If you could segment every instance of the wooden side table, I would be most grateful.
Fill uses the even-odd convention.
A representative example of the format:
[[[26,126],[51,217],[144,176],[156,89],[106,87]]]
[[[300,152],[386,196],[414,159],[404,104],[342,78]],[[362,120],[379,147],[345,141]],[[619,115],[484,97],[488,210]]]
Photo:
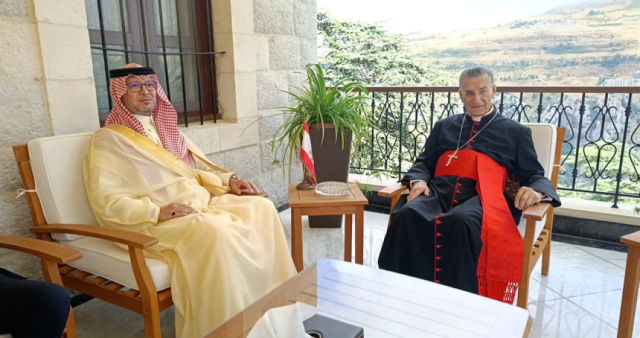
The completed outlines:
[[[622,243],[628,244],[628,254],[626,266],[619,322],[617,338],[631,338],[633,332],[638,294],[638,289],[640,281],[640,231],[620,237]]]
[[[355,260],[357,264],[363,264],[364,210],[364,205],[368,205],[368,201],[355,183],[350,183],[350,193],[344,196],[334,197],[325,196],[317,194],[314,190],[296,190],[296,184],[291,184],[288,186],[289,192],[289,205],[292,219],[291,226],[291,243],[292,257],[297,270],[300,271],[304,269],[303,258],[302,221],[302,215],[314,216],[337,215],[345,215],[345,228],[344,261],[351,261],[352,225],[353,219],[353,215],[355,215],[356,256]]]

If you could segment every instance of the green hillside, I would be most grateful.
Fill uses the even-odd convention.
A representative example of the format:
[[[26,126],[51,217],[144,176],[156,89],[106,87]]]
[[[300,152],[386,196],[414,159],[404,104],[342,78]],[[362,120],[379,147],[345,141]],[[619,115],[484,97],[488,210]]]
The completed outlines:
[[[555,8],[542,15],[534,16],[492,28],[463,31],[413,38],[410,44],[412,52],[425,59],[425,63],[437,63],[444,75],[454,82],[461,69],[474,65],[484,65],[495,69],[498,83],[505,85],[598,85],[603,78],[630,78],[632,73],[640,70],[640,0],[624,0],[597,3],[589,2]]]

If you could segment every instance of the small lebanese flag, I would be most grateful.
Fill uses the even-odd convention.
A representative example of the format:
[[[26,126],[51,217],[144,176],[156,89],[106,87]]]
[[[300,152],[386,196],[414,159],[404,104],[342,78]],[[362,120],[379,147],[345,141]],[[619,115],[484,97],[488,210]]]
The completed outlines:
[[[314,184],[316,183],[316,177],[313,159],[312,150],[309,131],[306,121],[303,121],[303,136],[301,150],[301,160],[304,164],[305,168],[310,174],[310,176]]]

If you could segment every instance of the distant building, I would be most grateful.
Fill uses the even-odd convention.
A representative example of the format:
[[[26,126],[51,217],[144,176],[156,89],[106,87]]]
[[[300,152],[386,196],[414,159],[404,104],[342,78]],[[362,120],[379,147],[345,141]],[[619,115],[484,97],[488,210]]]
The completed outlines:
[[[633,78],[631,79],[606,79],[602,85],[605,86],[640,86],[640,72],[637,72],[633,74]]]
[[[630,79],[629,78],[623,79],[608,79],[604,80],[602,86],[640,86],[640,70],[633,73]]]

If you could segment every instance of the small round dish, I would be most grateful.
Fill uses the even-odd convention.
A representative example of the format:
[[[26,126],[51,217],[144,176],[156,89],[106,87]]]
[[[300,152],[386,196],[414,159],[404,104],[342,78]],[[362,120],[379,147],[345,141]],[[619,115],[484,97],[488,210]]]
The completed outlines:
[[[318,194],[326,196],[342,196],[347,195],[351,192],[348,184],[343,182],[332,181],[328,181],[317,184],[315,189]]]

